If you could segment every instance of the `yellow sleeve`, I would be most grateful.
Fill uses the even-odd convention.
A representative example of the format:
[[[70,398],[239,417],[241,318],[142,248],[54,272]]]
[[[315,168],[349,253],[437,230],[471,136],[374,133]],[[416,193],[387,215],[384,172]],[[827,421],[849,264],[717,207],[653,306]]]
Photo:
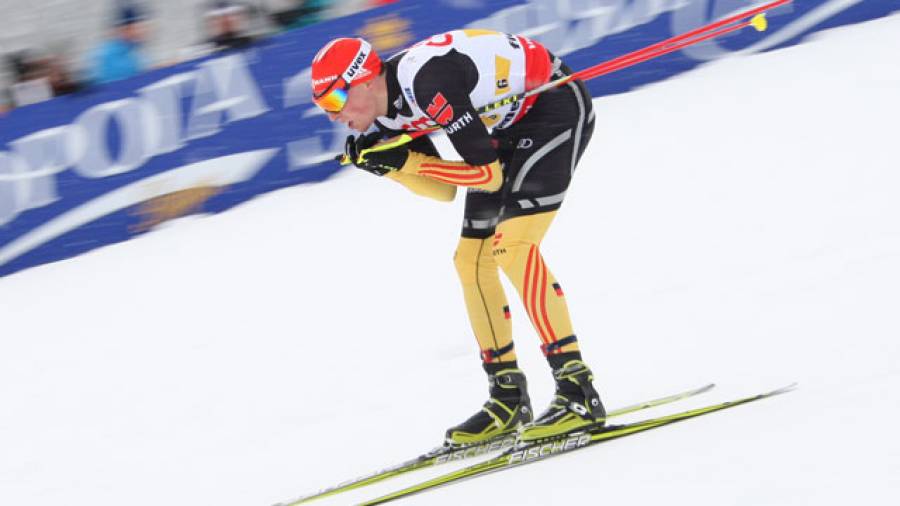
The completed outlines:
[[[449,202],[454,200],[456,192],[456,186],[426,177],[399,171],[388,171],[385,176],[403,185],[413,192],[421,196],[428,197],[440,201]]]
[[[451,185],[482,189],[491,192],[499,190],[502,184],[503,178],[502,168],[498,160],[486,165],[476,166],[469,165],[464,162],[450,161],[416,152],[410,151],[406,162],[399,172],[406,174],[421,176]]]

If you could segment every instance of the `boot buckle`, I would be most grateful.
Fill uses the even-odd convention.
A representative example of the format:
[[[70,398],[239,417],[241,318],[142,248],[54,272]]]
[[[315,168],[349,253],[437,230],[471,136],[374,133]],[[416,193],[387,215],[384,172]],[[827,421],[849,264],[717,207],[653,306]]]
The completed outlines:
[[[574,402],[569,403],[569,409],[582,417],[588,417],[589,413],[586,407],[580,403]]]

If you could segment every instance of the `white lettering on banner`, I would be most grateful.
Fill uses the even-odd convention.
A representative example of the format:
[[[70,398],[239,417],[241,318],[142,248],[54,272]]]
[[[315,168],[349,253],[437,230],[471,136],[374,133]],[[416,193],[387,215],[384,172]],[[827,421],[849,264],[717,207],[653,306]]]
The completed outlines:
[[[228,123],[257,116],[269,111],[250,72],[244,59],[240,52],[232,55],[202,63],[196,74],[197,78],[194,93],[195,98],[188,128],[187,139],[194,139],[216,134],[221,130],[221,113],[227,113]]]
[[[192,140],[214,135],[220,131],[220,113],[215,109],[216,99],[214,95],[215,90],[211,81],[211,76],[207,73],[195,72],[194,77],[194,96],[185,133],[185,139]]]
[[[98,178],[107,177],[131,171],[144,164],[154,153],[159,138],[160,124],[159,117],[150,106],[135,98],[129,98],[112,102],[105,103],[87,110],[78,117],[73,126],[77,142],[90,148],[84,150],[84,155],[75,166],[75,171],[80,175],[90,178]],[[114,161],[110,159],[106,140],[108,127],[114,117],[118,122],[121,142],[119,159]]]
[[[40,225],[0,248],[0,265],[5,264],[27,252],[44,244],[68,232],[109,214],[160,196],[201,186],[226,186],[248,180],[254,176],[280,149],[272,148],[235,154],[202,161],[163,172],[116,189],[57,216]]]
[[[40,131],[20,138],[10,143],[13,148],[13,152],[0,154],[4,160],[0,160],[0,181],[5,179],[13,182],[7,185],[0,184],[0,200],[7,201],[0,209],[0,224],[10,220],[23,211],[48,205],[58,199],[54,175],[68,167],[81,156],[81,151],[70,140],[71,130],[66,127],[57,127]]]
[[[290,172],[334,160],[335,154],[343,152],[346,137],[354,133],[345,125],[341,123],[332,123],[332,128],[327,131],[330,136],[330,140],[326,140],[328,147],[319,136],[308,137],[288,142],[287,147],[287,154]],[[326,114],[317,107],[311,107],[302,114],[303,119]]]
[[[685,6],[685,0],[571,0],[565,3],[552,0],[533,0],[526,4],[502,10],[488,18],[470,23],[467,27],[478,27],[519,34],[539,41],[558,56],[564,55],[595,44],[605,36],[627,30],[637,25],[649,22],[660,14]]]
[[[289,166],[288,171],[294,171],[320,164],[334,159],[335,154],[343,151],[346,137],[352,133],[348,127],[340,123],[332,123],[331,128],[324,130],[322,134],[291,141],[287,143],[287,155]],[[301,117],[306,118],[326,115],[318,106],[312,105],[311,96],[312,91],[310,83],[311,75],[311,68],[307,68],[284,80],[284,107],[303,106],[311,106],[302,112]]]
[[[138,90],[140,96],[99,104],[87,109],[74,120],[72,124],[38,131],[10,142],[11,151],[0,154],[0,224],[10,222],[23,211],[47,205],[58,199],[54,174],[70,168],[83,177],[102,178],[137,169],[152,156],[173,151],[183,146],[186,140],[211,135],[220,132],[223,116],[226,122],[233,122],[264,114],[268,109],[242,55],[235,54],[201,63],[196,71],[174,75]],[[111,160],[107,140],[109,128],[117,128],[121,144],[117,160]],[[193,98],[187,130],[182,133],[183,115],[181,101],[187,97]]]
[[[189,86],[194,84],[196,77],[194,72],[186,72],[177,74],[137,90],[142,99],[154,107],[159,116],[161,129],[156,150],[156,154],[168,153],[179,149],[185,145],[182,129],[182,107],[181,103],[182,97],[188,95]],[[194,88],[190,88],[191,93]]]
[[[25,181],[11,179],[28,172],[27,167],[22,158],[11,153],[0,152],[0,177],[11,178],[6,184],[0,184],[0,227],[12,220],[18,213],[27,208],[26,203],[29,195],[30,187]]]
[[[312,91],[312,87],[310,83],[311,77],[311,67],[308,67],[288,78],[283,81],[283,94],[284,98],[283,105],[284,108],[303,105],[312,103],[311,97]]]

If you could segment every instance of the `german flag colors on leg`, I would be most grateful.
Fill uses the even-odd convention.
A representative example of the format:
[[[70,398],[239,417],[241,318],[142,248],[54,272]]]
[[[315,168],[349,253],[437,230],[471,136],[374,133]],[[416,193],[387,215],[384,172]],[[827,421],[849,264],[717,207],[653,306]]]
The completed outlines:
[[[541,341],[542,348],[554,350],[553,354],[578,350],[577,342],[573,341],[563,346],[554,346],[560,339],[574,334],[567,304],[559,284],[553,275],[540,251],[540,243],[556,212],[550,212],[514,218],[501,223],[494,237],[493,252],[496,261],[516,288],[519,293],[526,311]]]

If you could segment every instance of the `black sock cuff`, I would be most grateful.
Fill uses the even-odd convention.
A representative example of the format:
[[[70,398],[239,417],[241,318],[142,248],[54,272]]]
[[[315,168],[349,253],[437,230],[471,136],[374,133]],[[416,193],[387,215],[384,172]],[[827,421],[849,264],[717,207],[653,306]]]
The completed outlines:
[[[568,362],[572,360],[582,360],[582,357],[580,351],[572,351],[553,355],[549,355],[546,357],[550,366],[553,370],[557,370],[561,368]]]
[[[506,362],[502,362],[482,363],[483,367],[486,373],[490,375],[494,375],[503,370],[510,369],[518,369],[518,365],[516,360]]]

